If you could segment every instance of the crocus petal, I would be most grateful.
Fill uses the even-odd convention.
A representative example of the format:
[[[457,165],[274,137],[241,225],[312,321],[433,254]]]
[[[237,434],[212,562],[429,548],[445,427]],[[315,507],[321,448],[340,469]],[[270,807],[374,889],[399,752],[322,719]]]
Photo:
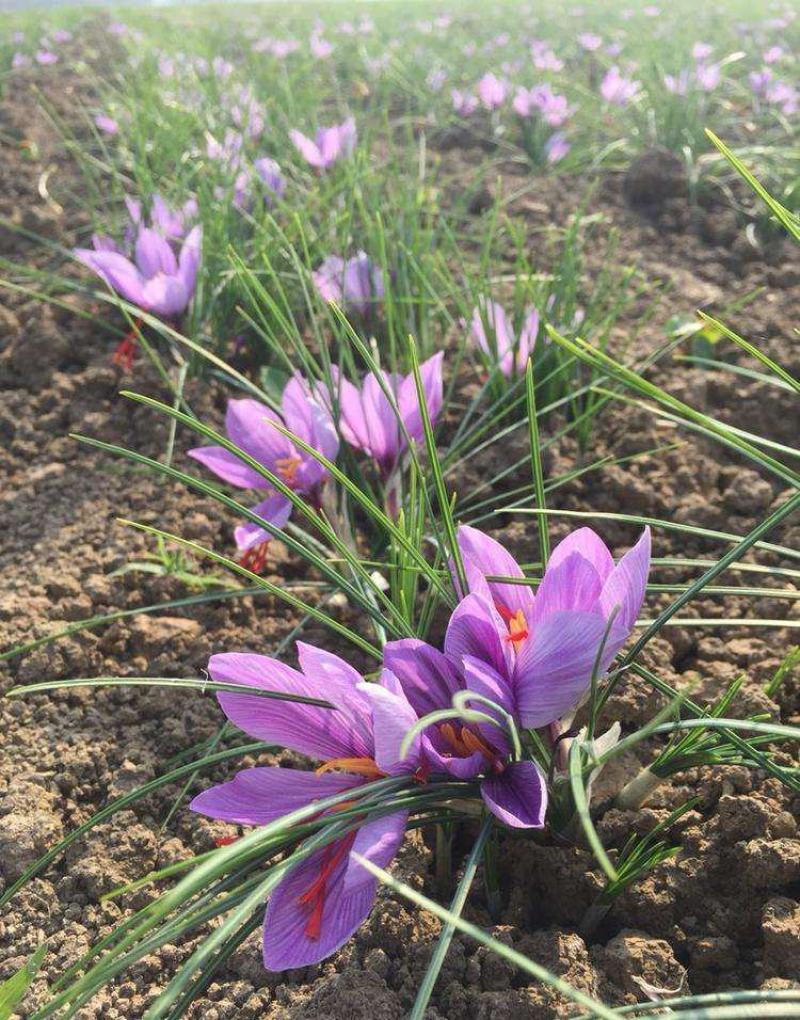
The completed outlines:
[[[360,926],[369,914],[375,899],[377,882],[350,854],[351,850],[384,868],[390,864],[402,842],[407,818],[406,813],[395,813],[366,823],[357,832],[354,840],[350,837],[317,851],[291,870],[275,889],[270,898],[264,922],[263,957],[266,969],[272,971],[292,969],[317,963],[340,948]],[[321,867],[338,855],[338,862],[328,875],[322,908],[318,938],[307,933],[311,909],[300,900],[319,878]]]
[[[268,484],[267,480],[225,448],[217,446],[190,449],[186,454],[202,464],[216,475],[232,485],[243,488],[263,488]]]
[[[180,278],[160,273],[145,281],[142,290],[141,307],[158,315],[170,318],[182,313],[186,308],[191,297]]]
[[[320,169],[323,165],[323,160],[322,155],[316,143],[296,129],[289,132],[289,138],[306,161],[312,166]]]
[[[651,552],[651,532],[647,526],[642,535],[634,547],[626,553],[608,576],[602,590],[600,601],[603,612],[606,617],[617,604],[621,607],[617,620],[627,630],[633,627],[643,602],[649,569]]]
[[[572,553],[577,552],[592,564],[603,582],[614,568],[614,561],[612,555],[603,541],[591,528],[583,527],[572,532],[554,547],[548,562],[548,568],[558,565]]]
[[[250,398],[229,400],[227,407],[225,421],[226,431],[231,441],[272,472],[276,474],[276,462],[284,458],[291,458],[296,454],[295,448],[289,439],[280,433],[271,423],[280,421],[279,417],[267,406]]]
[[[155,230],[141,227],[136,238],[134,258],[137,266],[144,277],[151,278],[162,272],[168,276],[175,276],[178,268],[176,259],[172,248],[167,240]]]
[[[95,251],[91,249],[75,249],[74,256],[94,271],[113,289],[132,304],[142,306],[144,281],[138,270],[129,259],[117,252],[107,251]]]
[[[325,761],[336,758],[372,757],[373,747],[363,739],[363,724],[359,717],[354,724],[347,711],[340,708],[327,708],[236,693],[219,692],[218,700],[228,719],[251,736]],[[224,653],[210,657],[209,670],[212,679],[267,690],[327,700],[334,698],[335,689],[322,678],[310,677],[272,658],[252,653]],[[364,715],[369,714],[369,702],[364,701]]]
[[[496,671],[486,662],[471,656],[464,656],[462,664],[465,689],[491,701],[501,709],[513,715],[515,711],[513,692],[508,679]],[[488,744],[505,755],[510,752],[511,747],[503,717],[482,701],[476,701],[470,705],[477,710],[497,718],[499,726],[487,722],[478,723],[477,727]]]
[[[500,675],[509,675],[513,658],[510,642],[505,640],[507,630],[500,615],[487,600],[476,594],[470,594],[459,603],[451,617],[446,634],[444,647],[445,653],[459,664],[464,656],[470,656],[488,662]]]
[[[231,781],[216,785],[204,791],[192,800],[189,809],[212,818],[243,825],[265,825],[289,813],[363,783],[362,777],[331,772],[319,775],[314,772],[274,767],[258,767],[241,770]]]
[[[184,241],[180,252],[178,270],[178,276],[190,297],[194,292],[201,253],[202,241],[202,227],[198,225],[191,230]]]
[[[464,564],[468,582],[472,591],[478,580],[490,576],[512,577],[522,579],[524,575],[517,562],[501,544],[490,536],[475,528],[467,526],[460,526],[457,533],[457,540]],[[486,583],[495,605],[501,606],[513,615],[520,609],[526,617],[532,610],[534,602],[533,590],[528,586],[491,581]]]
[[[426,408],[431,424],[435,424],[442,407],[443,397],[443,389],[442,366],[444,353],[440,352],[421,363],[419,367]],[[404,379],[398,391],[397,403],[401,418],[410,437],[418,443],[423,440],[424,433],[417,391],[413,373]]]
[[[544,777],[534,763],[525,761],[509,764],[501,774],[483,779],[481,786],[481,795],[488,808],[501,822],[512,828],[543,828],[547,804],[547,789]]]
[[[577,705],[588,689],[595,661],[606,627],[606,622],[598,612],[556,611],[547,616],[535,629],[532,636],[521,643],[515,666],[513,682],[518,714],[522,727],[538,728],[558,719]],[[600,671],[624,642],[625,634],[613,626],[604,650]]]
[[[278,529],[282,529],[286,524],[291,516],[292,504],[285,496],[279,493],[274,493],[252,508],[252,512],[271,524]],[[260,544],[272,540],[272,534],[254,522],[249,521],[235,528],[234,535],[238,551],[243,552]]]
[[[399,681],[384,668],[380,684],[364,682],[360,687],[371,703],[375,750],[374,759],[380,770],[390,775],[400,775],[415,771],[419,763],[420,753],[420,737],[415,737],[405,755],[400,754],[401,746],[406,736],[418,719],[417,714],[406,699]]]
[[[384,665],[398,679],[409,702],[419,716],[450,706],[454,695],[462,687],[457,669],[445,655],[434,647],[418,639],[409,638],[388,642],[384,648]]]
[[[551,613],[566,610],[591,611],[596,607],[602,588],[602,581],[592,563],[577,552],[573,552],[553,566],[548,564],[544,577],[535,597],[532,621],[534,628]]]

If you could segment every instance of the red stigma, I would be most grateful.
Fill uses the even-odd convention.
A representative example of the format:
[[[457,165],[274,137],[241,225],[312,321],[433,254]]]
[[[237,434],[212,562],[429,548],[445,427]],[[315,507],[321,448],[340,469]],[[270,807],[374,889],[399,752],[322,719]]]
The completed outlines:
[[[252,573],[259,574],[264,570],[266,564],[269,541],[267,540],[256,546],[252,547],[245,552],[238,561],[239,565],[251,571]]]
[[[315,942],[321,935],[322,918],[329,879],[338,865],[350,850],[355,840],[355,831],[340,839],[325,847],[322,852],[319,875],[303,894],[298,898],[298,902],[301,906],[310,908],[310,913],[304,929],[304,935]]]
[[[138,352],[138,336],[142,321],[138,319],[133,327],[115,349],[111,356],[111,362],[121,368],[124,372],[129,373],[132,371],[135,359]]]

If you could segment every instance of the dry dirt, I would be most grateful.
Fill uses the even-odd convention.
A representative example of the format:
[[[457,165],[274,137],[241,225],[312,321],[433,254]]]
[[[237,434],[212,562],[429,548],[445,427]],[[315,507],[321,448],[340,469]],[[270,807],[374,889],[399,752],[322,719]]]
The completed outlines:
[[[631,1003],[651,995],[745,987],[797,987],[800,982],[800,802],[765,774],[737,767],[696,769],[667,784],[638,812],[605,809],[597,823],[606,845],[619,846],[631,831],[645,831],[693,793],[700,801],[671,834],[682,851],[621,897],[588,946],[575,930],[601,883],[590,853],[581,847],[508,838],[503,855],[503,915],[492,922],[478,881],[465,915],[587,992],[613,1003]],[[163,420],[117,396],[124,379],[108,359],[114,342],[67,311],[4,288],[0,293],[0,457],[2,514],[0,620],[4,647],[91,615],[164,601],[187,594],[182,582],[140,573],[109,577],[149,548],[141,536],[115,523],[117,515],[156,523],[218,548],[229,548],[230,524],[215,505],[78,445],[66,433],[77,430],[160,457],[167,441]],[[0,702],[4,751],[0,764],[0,890],[47,848],[110,800],[163,771],[169,758],[216,734],[221,718],[212,697],[159,689],[84,689]],[[735,325],[797,374],[798,350],[792,330],[800,268],[797,251],[774,239],[765,251],[751,248],[736,218],[671,197],[642,210],[626,203],[620,178],[602,181],[591,206],[620,231],[622,252],[650,278],[669,283],[639,344],[661,343],[667,318],[700,306],[717,308],[760,285],[766,292],[735,317]],[[49,948],[33,998],[128,909],[145,903],[144,895],[100,904],[100,895],[152,868],[209,848],[224,829],[181,808],[162,826],[179,790],[168,787],[101,825],[17,896],[0,919],[0,980],[15,971],[43,939]],[[438,921],[383,893],[370,920],[343,951],[323,965],[286,976],[262,971],[257,933],[239,949],[189,1015],[206,1020],[398,1020],[408,1012],[438,933]],[[35,651],[2,666],[2,686],[68,677],[129,675],[196,676],[212,651],[248,648],[270,653],[299,620],[277,602],[247,598],[151,616],[138,615]],[[563,507],[641,513],[743,533],[782,499],[780,488],[716,446],[686,432],[682,447],[593,473],[560,493]],[[771,702],[763,687],[792,643],[789,630],[673,628],[652,643],[643,661],[699,700],[715,697],[736,674],[747,678],[734,712],[799,722],[800,694],[796,678]],[[0,133],[13,140],[0,157],[0,215],[65,248],[87,229],[85,217],[68,202],[75,176],[31,98],[30,78],[14,81],[0,107]],[[442,971],[429,1019],[536,1020],[569,1015],[566,1002],[458,936]],[[797,438],[797,412],[787,394],[741,378],[670,362],[653,374],[676,395],[739,425],[781,440]],[[181,944],[144,961],[80,1012],[80,1018],[135,1018],[192,947]],[[591,455],[640,453],[677,437],[674,429],[645,411],[609,411],[595,433]],[[575,184],[550,180],[511,201],[511,210],[528,221],[532,236],[576,207]],[[751,605],[727,596],[690,605],[682,616],[793,616],[795,602],[769,598]],[[0,227],[0,255],[45,269],[61,269],[62,255]],[[641,684],[628,680],[609,712],[630,727],[649,717],[660,700]],[[431,853],[424,834],[413,835],[401,854],[397,869],[408,881],[432,893]],[[65,72],[37,82],[64,116],[74,116],[86,86]],[[502,536],[525,560],[536,554],[532,525],[522,518],[507,525]],[[656,554],[713,555],[719,547],[658,534]],[[187,393],[196,410],[219,415],[225,395],[194,382]],[[470,184],[470,156],[451,149],[440,156],[453,181]],[[309,577],[300,564],[277,548],[270,567],[276,579]],[[618,551],[631,542],[631,527],[598,520],[596,527]],[[577,451],[564,441],[553,451],[547,469],[555,475],[575,465]],[[37,187],[41,172],[58,162],[50,187],[64,212],[43,201]],[[605,777],[602,795],[639,765],[631,755]],[[140,362],[133,377],[138,390],[157,393],[158,379]],[[800,526],[788,522],[772,539],[798,549]],[[510,167],[497,184],[511,196],[521,184]],[[622,334],[643,309],[634,307],[620,328]]]

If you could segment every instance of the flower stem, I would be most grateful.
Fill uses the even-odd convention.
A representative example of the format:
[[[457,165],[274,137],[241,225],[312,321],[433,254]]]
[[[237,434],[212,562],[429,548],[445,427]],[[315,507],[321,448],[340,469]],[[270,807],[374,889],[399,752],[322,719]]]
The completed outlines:
[[[615,802],[616,807],[625,810],[634,810],[642,806],[663,780],[648,768],[644,768],[629,782],[622,789],[617,796]]]

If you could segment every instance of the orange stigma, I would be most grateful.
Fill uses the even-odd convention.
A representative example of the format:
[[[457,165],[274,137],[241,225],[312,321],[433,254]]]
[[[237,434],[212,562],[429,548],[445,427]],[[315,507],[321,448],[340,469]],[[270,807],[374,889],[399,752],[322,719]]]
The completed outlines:
[[[519,644],[529,636],[529,632],[526,619],[521,609],[512,614],[507,610],[502,614],[508,627],[508,634],[505,639],[513,644],[517,650]]]
[[[368,757],[356,757],[352,758],[338,758],[329,760],[315,770],[316,774],[320,775],[332,771],[341,771],[371,779],[380,778],[386,774],[379,769],[375,761]]]
[[[275,465],[277,469],[277,474],[285,481],[287,485],[293,485],[297,471],[302,462],[300,456],[292,456],[290,457],[280,458],[275,461]]]

